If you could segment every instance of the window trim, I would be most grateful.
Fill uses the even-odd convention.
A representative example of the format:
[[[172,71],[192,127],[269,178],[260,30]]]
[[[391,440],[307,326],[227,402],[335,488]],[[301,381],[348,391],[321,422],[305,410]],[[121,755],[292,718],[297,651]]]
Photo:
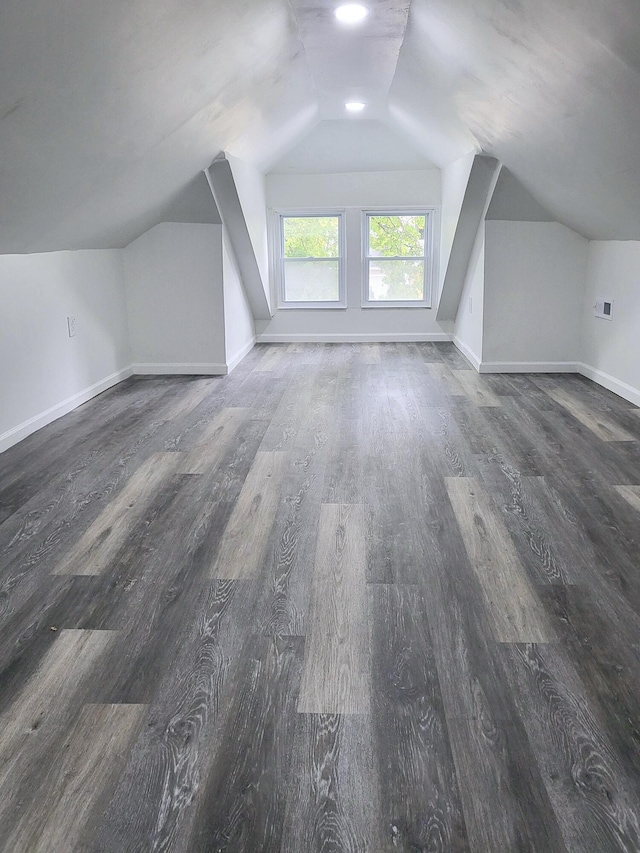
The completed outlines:
[[[361,308],[432,308],[433,283],[435,279],[437,259],[435,235],[435,224],[437,208],[432,205],[419,208],[413,207],[379,207],[362,210],[362,279]],[[376,259],[369,254],[369,216],[425,216],[425,239],[424,256],[403,256],[396,258],[390,256],[386,260],[424,260],[424,298],[420,300],[373,300],[369,298],[369,262]]]
[[[344,208],[315,209],[278,209],[272,211],[272,237],[271,241],[273,262],[272,267],[272,276],[274,284],[275,305],[278,310],[305,309],[343,310],[347,308],[346,293],[346,217]],[[339,296],[338,300],[326,301],[293,301],[285,299],[285,280],[284,235],[283,220],[287,218],[302,218],[304,217],[315,218],[338,217],[338,235],[339,255],[334,259],[325,260],[338,260],[338,274]]]

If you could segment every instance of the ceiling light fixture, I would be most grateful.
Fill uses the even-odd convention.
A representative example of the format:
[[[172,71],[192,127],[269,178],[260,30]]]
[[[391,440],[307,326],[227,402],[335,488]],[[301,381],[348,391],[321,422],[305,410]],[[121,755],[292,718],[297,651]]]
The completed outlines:
[[[369,13],[369,9],[365,6],[358,3],[349,3],[337,7],[334,12],[336,19],[343,24],[355,24],[360,23],[366,18]]]
[[[353,101],[351,102],[345,102],[345,108],[350,112],[360,112],[364,109],[366,105],[362,102]]]

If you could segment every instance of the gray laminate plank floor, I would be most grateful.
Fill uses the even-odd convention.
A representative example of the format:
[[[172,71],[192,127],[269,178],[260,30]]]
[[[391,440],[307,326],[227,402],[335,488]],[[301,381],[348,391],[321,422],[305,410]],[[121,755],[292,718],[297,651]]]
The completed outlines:
[[[309,344],[259,346],[226,378],[150,377],[127,380],[0,455],[0,851],[304,853],[316,851],[440,851],[574,853],[640,852],[640,409],[576,376],[480,376],[449,343]]]

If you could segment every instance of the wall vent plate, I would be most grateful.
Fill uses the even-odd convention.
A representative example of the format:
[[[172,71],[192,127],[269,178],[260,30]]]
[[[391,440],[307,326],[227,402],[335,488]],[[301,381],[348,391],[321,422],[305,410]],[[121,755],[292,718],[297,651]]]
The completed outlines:
[[[602,319],[612,320],[613,314],[613,299],[598,298],[594,306],[595,316]]]

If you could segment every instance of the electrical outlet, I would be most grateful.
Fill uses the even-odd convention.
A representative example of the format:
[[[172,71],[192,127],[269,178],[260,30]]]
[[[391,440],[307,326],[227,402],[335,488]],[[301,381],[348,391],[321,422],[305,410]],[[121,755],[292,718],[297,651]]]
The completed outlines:
[[[68,316],[67,315],[68,335],[70,338],[76,335],[76,317],[72,315]]]
[[[594,307],[595,317],[612,321],[613,315],[613,299],[597,298]]]

